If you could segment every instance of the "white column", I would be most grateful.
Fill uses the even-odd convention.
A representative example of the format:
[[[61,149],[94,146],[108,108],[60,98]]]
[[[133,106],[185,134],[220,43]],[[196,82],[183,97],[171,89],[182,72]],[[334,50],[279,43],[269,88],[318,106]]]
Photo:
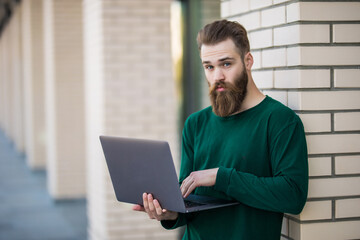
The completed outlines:
[[[83,74],[83,46],[82,13],[82,0],[69,1],[57,0],[43,0],[44,26],[44,39],[45,97],[47,145],[47,156],[48,184],[49,190],[52,196],[57,199],[84,197],[86,188],[85,184],[86,176],[85,151],[84,87]]]
[[[24,62],[23,69],[24,91],[24,102],[25,110],[24,114],[25,126],[25,143],[27,162],[31,169],[41,169],[45,168],[46,162],[45,123],[45,102],[44,77],[43,28],[42,0],[28,0],[21,3],[22,13],[22,30],[23,40],[22,42]]]
[[[10,104],[11,110],[11,126],[10,135],[15,144],[16,150],[22,153],[24,152],[23,113],[23,91],[22,70],[22,66],[21,37],[21,9],[17,7],[13,9],[13,13],[11,18],[8,24],[9,44],[9,67],[8,71],[9,83],[11,85],[11,89],[9,93],[12,99]]]

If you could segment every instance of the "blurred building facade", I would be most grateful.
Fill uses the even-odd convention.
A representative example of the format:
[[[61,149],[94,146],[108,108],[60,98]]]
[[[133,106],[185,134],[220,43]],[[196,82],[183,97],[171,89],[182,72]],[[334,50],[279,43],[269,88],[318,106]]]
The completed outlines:
[[[140,213],[133,212],[130,206],[116,201],[98,138],[101,134],[166,140],[170,142],[176,165],[179,166],[179,137],[184,119],[191,113],[207,105],[207,86],[199,65],[198,55],[195,43],[196,32],[205,24],[221,17],[240,22],[248,29],[254,61],[253,75],[257,84],[263,91],[296,111],[303,121],[307,135],[310,171],[309,200],[300,216],[286,215],[283,222],[282,239],[306,240],[311,239],[356,239],[360,237],[360,116],[360,1],[341,1],[231,0],[203,0],[199,1],[147,0],[118,1],[86,0],[23,0],[14,7],[11,16],[0,35],[0,127],[13,142],[19,152],[25,153],[30,169],[46,169],[49,192],[54,199],[87,198],[89,239],[99,240],[116,239],[179,239],[179,231],[166,231],[159,224]]]

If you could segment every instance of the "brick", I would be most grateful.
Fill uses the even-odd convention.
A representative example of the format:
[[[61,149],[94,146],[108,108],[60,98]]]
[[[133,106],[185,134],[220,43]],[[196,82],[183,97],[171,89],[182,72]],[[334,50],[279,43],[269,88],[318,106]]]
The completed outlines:
[[[284,48],[278,48],[274,49],[262,50],[262,67],[274,67],[285,66],[286,64],[286,49]]]
[[[292,220],[289,220],[289,236],[293,239],[301,239],[300,237],[300,233],[301,225],[299,223]]]
[[[291,25],[283,27],[279,27],[274,29],[274,45],[277,46],[294,44],[303,43],[330,43],[330,30],[328,25],[321,24],[315,25],[302,25],[296,24],[298,25]]]
[[[360,69],[335,69],[334,72],[334,86],[340,88],[353,88],[360,87]]]
[[[254,81],[257,87],[261,89],[273,88],[273,71],[253,71],[252,74]]]
[[[256,11],[254,12],[248,13],[243,15],[239,17],[231,17],[227,20],[234,21],[236,21],[243,25],[247,30],[248,31],[254,30],[255,29],[260,28],[260,12]]]
[[[279,101],[285,105],[289,104],[288,103],[287,98],[287,93],[284,91],[276,91],[268,90],[264,90],[263,93],[264,94],[269,96]]]
[[[273,8],[261,11],[261,26],[264,27],[274,26],[284,24],[286,20],[285,17],[285,6],[281,6],[279,7]]]
[[[300,29],[299,25],[290,25],[292,26],[279,27],[274,29],[274,45],[276,46],[293,44],[301,42],[300,41]]]
[[[331,110],[360,109],[360,91],[312,91],[310,92],[289,92],[288,95],[289,105],[292,109],[297,110]]]
[[[288,227],[288,222],[286,217],[283,217],[282,226],[281,232],[282,234],[287,235],[289,234],[289,228],[288,230],[289,225]]]
[[[331,219],[332,217],[332,205],[331,201],[308,201],[305,206],[303,210],[299,216],[296,217],[302,221],[313,220],[322,220]]]
[[[342,42],[351,42],[358,43],[360,38],[360,24],[336,24],[334,25],[333,26],[333,42],[339,43]]]
[[[320,223],[302,224],[301,228],[301,239],[307,240],[308,239],[324,239],[328,240],[351,239],[358,239],[360,235],[360,229],[359,227],[360,223],[359,219],[354,221],[332,222]]]
[[[299,18],[300,20],[300,7],[299,3],[293,3],[286,6],[286,21],[287,23],[297,21]]]
[[[334,118],[334,123],[335,131],[349,131],[360,130],[360,112],[352,112],[354,113],[349,112],[351,113],[335,113]]]
[[[297,2],[299,3],[294,3],[287,6],[287,22],[292,22],[301,20],[304,21],[328,21],[332,20],[341,21],[355,21],[359,20],[360,4],[359,2]]]
[[[335,205],[336,212],[335,215],[336,218],[343,218],[356,217],[360,217],[360,198],[356,198],[358,199],[352,199],[336,200]]]
[[[343,46],[331,47],[326,47],[322,46],[320,47],[296,47],[288,48],[287,54],[288,62],[287,61],[288,66],[305,65],[313,65],[317,66],[322,65],[360,65],[360,47]]]
[[[332,168],[331,157],[310,157],[309,159],[308,157],[309,169],[309,176],[330,176],[332,173]]]
[[[221,2],[221,17],[224,18],[225,18],[231,15],[231,10],[230,3],[232,2],[228,1],[225,1]]]
[[[301,51],[299,47],[288,47],[287,50],[287,56],[286,61],[287,66],[300,65],[301,59]]]
[[[272,31],[271,29],[268,29],[264,30],[252,32],[249,35],[249,39],[251,48],[254,49],[270,47],[273,45],[272,42]]]
[[[344,178],[312,179],[309,180],[309,185],[308,198],[315,198],[330,197],[353,196],[360,195],[360,188],[354,186],[360,186],[360,177],[344,177]]]
[[[307,133],[312,132],[330,132],[331,130],[331,118],[330,114],[299,114],[299,116],[301,119],[303,123],[305,130]]]
[[[330,135],[311,135],[307,136],[308,154],[317,154],[338,153],[349,153],[360,152],[360,145],[358,144],[360,141],[360,134],[334,134]]]
[[[261,64],[262,60],[261,51],[253,51],[255,52],[251,52],[252,56],[253,56],[254,62],[252,68],[253,70],[258,69],[260,69],[262,67]]]
[[[272,0],[250,0],[250,8],[251,10],[267,7],[272,5]]]
[[[353,156],[339,156],[335,157],[335,174],[359,174],[360,172],[360,155],[355,155]]]
[[[330,70],[317,70],[297,69],[292,70],[276,70],[274,73],[274,84],[275,88],[330,88]]]
[[[231,0],[230,3],[230,14],[233,15],[239,14],[242,13],[249,11],[249,1],[247,0]]]

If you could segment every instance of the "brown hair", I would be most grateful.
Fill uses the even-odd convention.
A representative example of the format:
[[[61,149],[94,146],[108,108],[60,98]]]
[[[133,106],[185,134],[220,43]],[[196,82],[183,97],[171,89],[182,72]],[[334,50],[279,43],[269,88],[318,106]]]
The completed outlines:
[[[199,50],[200,51],[203,44],[208,45],[213,45],[228,39],[232,39],[238,50],[238,51],[243,59],[245,55],[250,51],[250,46],[246,30],[240,23],[226,20],[220,20],[212,23],[208,24],[202,29],[199,32],[197,36],[197,42]]]

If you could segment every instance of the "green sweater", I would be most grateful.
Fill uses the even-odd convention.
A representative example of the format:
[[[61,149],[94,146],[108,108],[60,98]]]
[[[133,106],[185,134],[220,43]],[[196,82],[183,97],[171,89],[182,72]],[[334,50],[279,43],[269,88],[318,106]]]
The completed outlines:
[[[170,230],[186,224],[186,229],[183,239],[200,239],[209,240],[213,239],[262,240],[280,240],[283,213],[299,214],[306,202],[308,186],[308,170],[306,141],[303,126],[300,119],[292,110],[273,99],[267,96],[261,103],[254,107],[238,114],[224,118],[216,116],[210,107],[193,114],[187,120],[183,131],[182,148],[182,160],[179,179],[181,183],[192,171],[202,170],[219,167],[215,187],[200,187],[195,190],[195,194],[212,196],[227,199],[234,199],[240,202],[239,205],[194,213],[188,214],[179,214],[177,221],[162,221],[162,226]]]

